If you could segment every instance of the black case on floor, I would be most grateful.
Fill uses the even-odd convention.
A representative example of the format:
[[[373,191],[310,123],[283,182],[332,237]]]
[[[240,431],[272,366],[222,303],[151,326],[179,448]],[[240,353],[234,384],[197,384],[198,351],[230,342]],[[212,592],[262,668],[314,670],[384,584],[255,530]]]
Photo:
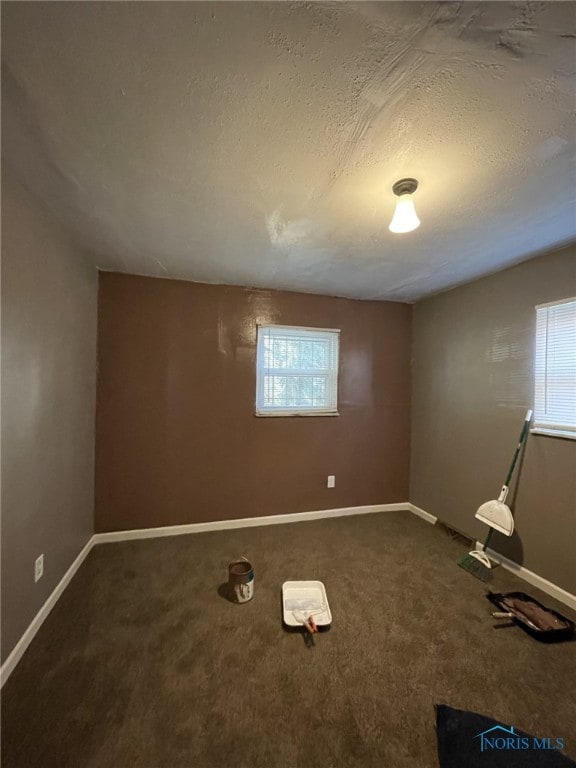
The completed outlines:
[[[485,596],[501,611],[506,612],[509,610],[502,602],[507,598],[521,600],[534,604],[551,614],[563,622],[568,623],[567,627],[557,629],[545,630],[538,630],[530,626],[519,618],[514,617],[511,620],[519,626],[528,634],[532,637],[542,642],[550,643],[571,640],[576,626],[574,622],[556,611],[545,606],[535,599],[525,593],[521,592],[495,593],[490,592]]]

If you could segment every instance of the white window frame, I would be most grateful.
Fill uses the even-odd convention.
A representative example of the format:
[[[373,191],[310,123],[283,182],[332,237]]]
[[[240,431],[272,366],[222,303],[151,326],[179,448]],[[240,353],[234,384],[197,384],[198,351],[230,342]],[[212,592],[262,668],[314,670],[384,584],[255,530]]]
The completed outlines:
[[[576,297],[573,297],[536,306],[535,359],[534,384],[534,420],[531,432],[535,434],[576,440],[576,419],[572,422],[569,414],[563,419],[553,413],[553,409],[548,409],[547,391],[549,387],[552,374],[550,370],[550,356],[552,347],[550,343],[549,332],[550,310],[565,304],[574,304],[574,319],[576,324]],[[569,336],[561,348],[564,355],[571,355]],[[574,385],[574,397],[576,403],[576,375]],[[576,361],[576,346],[573,352]],[[570,393],[565,397],[570,398]]]
[[[298,416],[312,417],[317,416],[338,416],[338,387],[340,330],[299,326],[289,326],[269,324],[262,324],[257,326],[256,396],[255,414],[259,417],[275,417]],[[279,335],[288,335],[292,333],[299,336],[331,337],[331,366],[326,370],[269,369],[264,367],[264,341],[266,332],[270,331],[279,331]],[[282,408],[264,405],[264,375],[272,373],[282,376],[291,371],[296,375],[321,375],[327,377],[327,386],[330,398],[328,405],[320,407],[316,406],[303,407],[299,406]]]

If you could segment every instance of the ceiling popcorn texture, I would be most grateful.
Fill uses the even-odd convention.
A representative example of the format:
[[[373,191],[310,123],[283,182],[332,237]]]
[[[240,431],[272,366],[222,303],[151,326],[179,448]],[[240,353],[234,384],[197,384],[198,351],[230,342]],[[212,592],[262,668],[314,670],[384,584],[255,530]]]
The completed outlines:
[[[92,252],[98,267],[133,273],[371,299],[410,301],[504,267],[576,238],[576,136],[575,123],[576,23],[574,2],[475,2],[293,3],[237,2],[27,3],[2,3],[3,150],[5,163]],[[396,203],[391,184],[407,175],[420,181],[414,200],[422,226],[407,235],[394,235],[387,229]]]

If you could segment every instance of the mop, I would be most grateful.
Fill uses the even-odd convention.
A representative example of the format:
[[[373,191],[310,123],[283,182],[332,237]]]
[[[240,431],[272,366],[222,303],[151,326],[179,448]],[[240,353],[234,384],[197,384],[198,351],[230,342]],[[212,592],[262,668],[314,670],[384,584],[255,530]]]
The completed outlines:
[[[526,416],[512,462],[498,499],[486,502],[480,506],[476,513],[475,517],[490,526],[490,530],[481,549],[472,551],[466,554],[457,564],[481,580],[487,582],[492,579],[492,565],[486,553],[494,530],[508,536],[512,535],[514,528],[514,521],[511,510],[505,503],[509,492],[509,486],[518,458],[527,435],[533,411],[528,410]]]

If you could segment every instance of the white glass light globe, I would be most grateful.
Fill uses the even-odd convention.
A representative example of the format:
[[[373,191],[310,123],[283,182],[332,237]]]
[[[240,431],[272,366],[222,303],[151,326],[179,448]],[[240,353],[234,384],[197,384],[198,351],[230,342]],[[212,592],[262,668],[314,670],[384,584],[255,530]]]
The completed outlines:
[[[393,218],[389,226],[389,230],[394,233],[406,233],[414,230],[420,225],[420,221],[416,213],[413,200],[411,194],[403,194],[398,197]]]

